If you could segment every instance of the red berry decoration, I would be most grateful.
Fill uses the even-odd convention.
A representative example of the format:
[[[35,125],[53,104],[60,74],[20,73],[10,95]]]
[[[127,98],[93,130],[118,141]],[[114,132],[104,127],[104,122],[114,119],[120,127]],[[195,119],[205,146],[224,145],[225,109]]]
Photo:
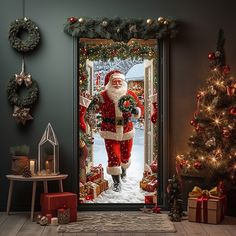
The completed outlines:
[[[193,166],[194,166],[195,169],[200,169],[202,166],[201,162],[197,161],[198,162],[195,162]]]
[[[210,60],[214,60],[216,57],[214,52],[208,54],[208,59]]]
[[[193,127],[194,126],[196,125],[196,121],[195,120],[191,120],[190,123]]]
[[[74,22],[75,24],[78,20],[79,19],[75,17],[71,17],[67,19],[69,20],[68,21],[73,24]]]
[[[227,65],[226,64],[223,68],[223,72],[224,74],[228,74],[230,71],[230,67]]]
[[[236,115],[236,107],[234,107],[230,109],[229,113],[232,115]]]

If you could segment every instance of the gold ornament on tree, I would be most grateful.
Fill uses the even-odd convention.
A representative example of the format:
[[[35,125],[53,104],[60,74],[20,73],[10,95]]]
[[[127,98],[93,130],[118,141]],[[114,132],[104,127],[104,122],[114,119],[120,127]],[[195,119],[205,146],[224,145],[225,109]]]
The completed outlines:
[[[78,21],[81,23],[85,22],[84,21],[84,20],[81,16],[81,19],[80,17]]]
[[[146,19],[148,20],[146,21],[148,25],[151,25],[153,22],[153,20],[149,18],[150,19]]]

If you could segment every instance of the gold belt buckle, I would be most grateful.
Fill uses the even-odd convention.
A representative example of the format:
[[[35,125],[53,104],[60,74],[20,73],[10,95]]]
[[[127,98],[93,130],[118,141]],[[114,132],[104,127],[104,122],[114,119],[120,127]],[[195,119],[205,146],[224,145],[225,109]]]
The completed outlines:
[[[116,117],[115,120],[115,125],[118,126],[123,126],[124,125],[124,121],[123,117]]]

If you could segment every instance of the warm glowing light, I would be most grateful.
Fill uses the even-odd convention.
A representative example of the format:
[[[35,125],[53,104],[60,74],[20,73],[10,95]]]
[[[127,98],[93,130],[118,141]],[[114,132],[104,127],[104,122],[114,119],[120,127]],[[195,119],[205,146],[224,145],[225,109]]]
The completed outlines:
[[[201,158],[201,160],[204,160],[205,159],[202,155]]]
[[[212,107],[211,106],[207,106],[206,109],[209,113],[210,112],[212,111]]]
[[[234,166],[234,169],[236,169],[236,163]]]
[[[187,168],[190,168],[192,166],[189,164],[188,163]]]
[[[214,156],[212,159],[213,162],[216,162],[216,158]]]
[[[214,120],[215,124],[219,125],[220,123],[220,122],[219,118],[217,118]]]
[[[216,72],[217,71],[218,71],[217,67],[216,66],[213,70]]]
[[[214,83],[218,86],[222,85],[220,84],[222,83],[218,80]]]

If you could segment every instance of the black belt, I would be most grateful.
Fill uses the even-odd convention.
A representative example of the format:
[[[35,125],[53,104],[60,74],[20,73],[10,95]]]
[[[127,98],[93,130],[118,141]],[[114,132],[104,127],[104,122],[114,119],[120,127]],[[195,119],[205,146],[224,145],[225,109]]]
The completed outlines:
[[[131,118],[130,118],[116,117],[118,118],[113,119],[115,118],[102,118],[103,122],[109,123],[113,124],[117,126],[122,126],[126,124],[130,121],[131,121]]]

